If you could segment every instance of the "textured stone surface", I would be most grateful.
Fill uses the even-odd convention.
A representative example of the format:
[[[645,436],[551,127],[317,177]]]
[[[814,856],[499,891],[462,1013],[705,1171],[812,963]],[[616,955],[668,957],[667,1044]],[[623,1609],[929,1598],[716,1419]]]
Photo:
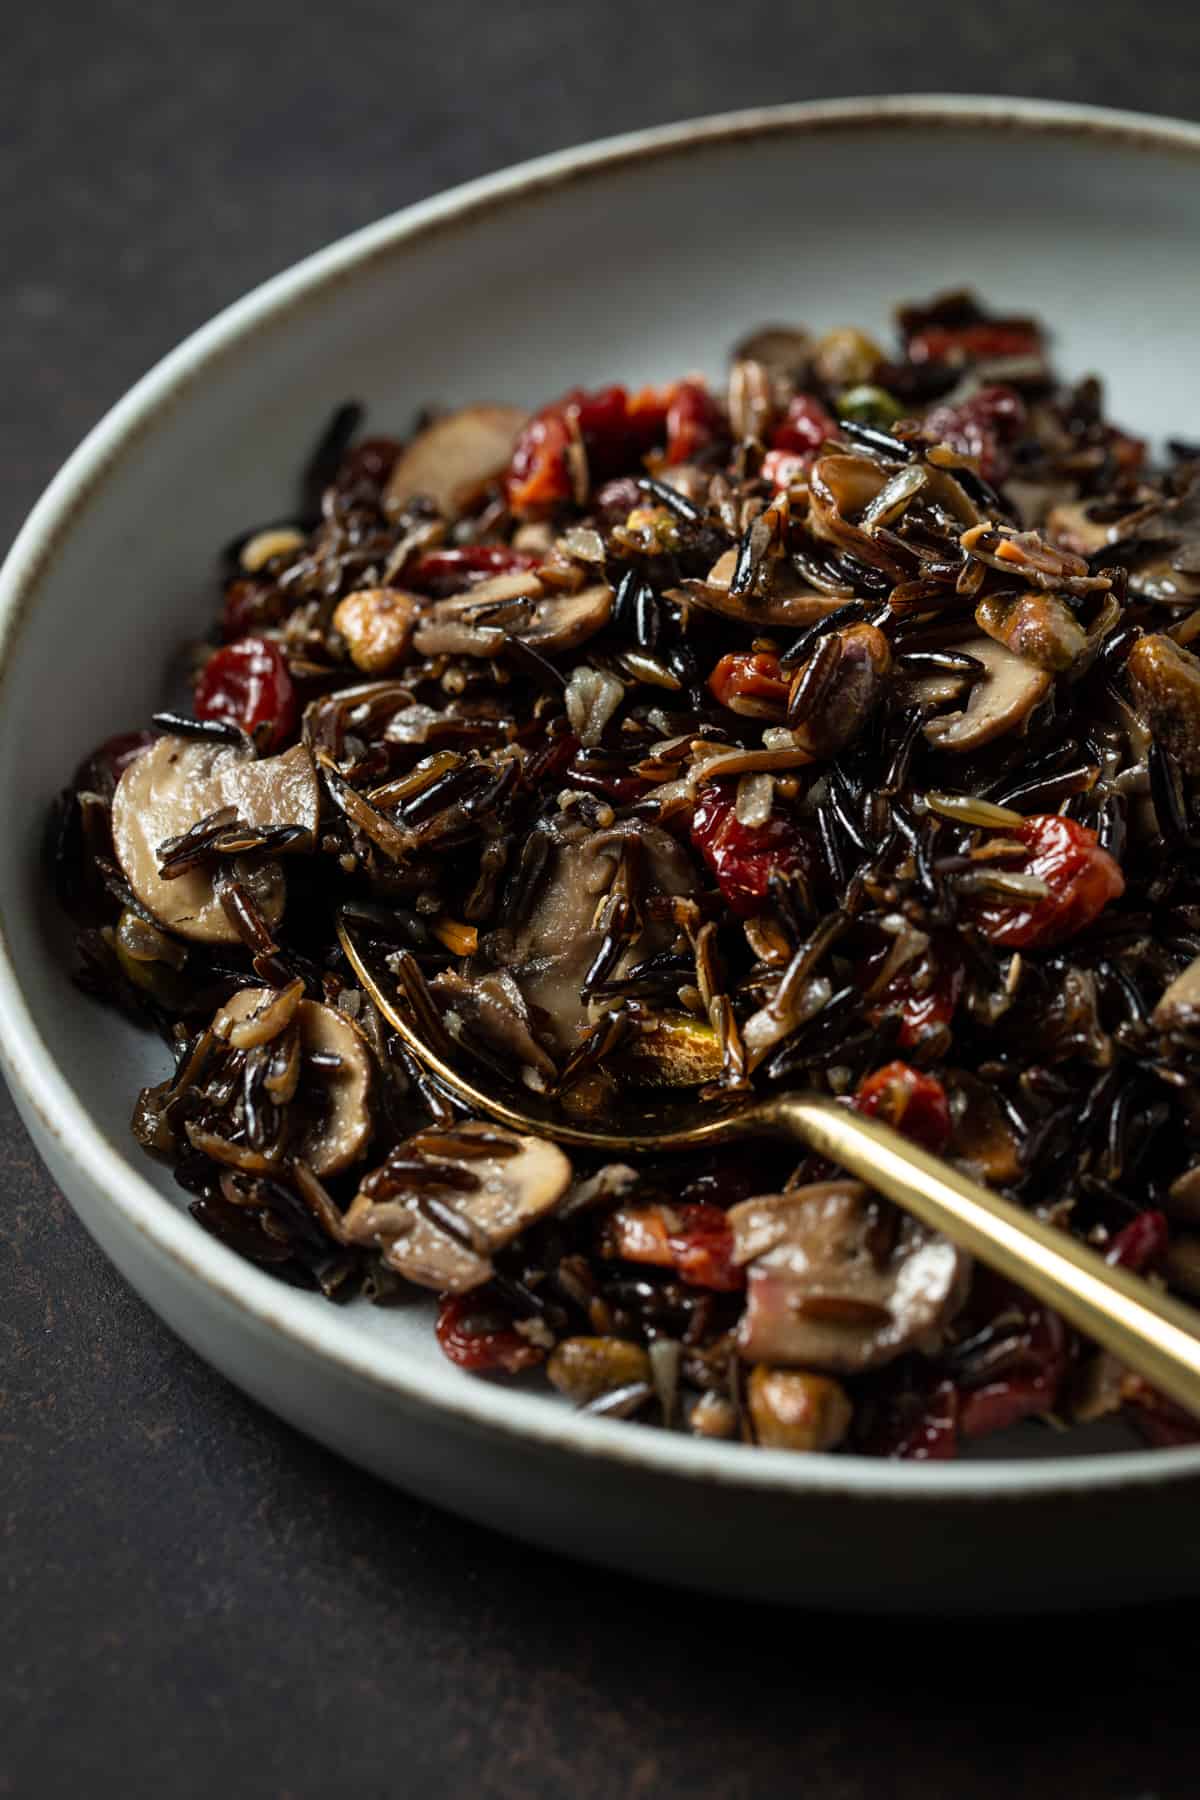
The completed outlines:
[[[1089,1800],[1161,1800],[1193,1793],[1195,1638],[1181,1609],[1073,1622],[936,1627],[802,1619],[672,1594],[552,1561],[394,1494],[307,1443],[235,1393],[171,1337],[108,1269],[40,1167],[7,1099],[0,1095],[0,1508],[5,1652],[0,1663],[0,1795],[239,1796],[689,1796],[899,1800],[1087,1793]],[[773,4],[574,7],[537,0],[506,8],[443,0],[429,9],[351,0],[319,10],[220,0],[195,8],[115,0],[102,7],[43,4],[10,23],[0,67],[0,133],[6,174],[5,330],[0,340],[0,539],[6,540],[64,454],[135,376],[214,309],[308,250],[407,201],[523,156],[618,129],[754,102],[889,89],[1024,92],[1199,115],[1200,13],[1117,3],[820,7]]]

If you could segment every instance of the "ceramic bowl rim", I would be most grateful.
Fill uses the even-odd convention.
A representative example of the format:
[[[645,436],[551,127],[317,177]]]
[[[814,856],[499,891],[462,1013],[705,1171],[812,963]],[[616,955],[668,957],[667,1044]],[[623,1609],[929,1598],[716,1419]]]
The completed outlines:
[[[335,1307],[315,1308],[311,1298],[277,1282],[202,1232],[120,1154],[61,1073],[26,1004],[0,917],[0,1049],[9,1079],[79,1183],[91,1188],[187,1282],[200,1284],[290,1346],[416,1408],[431,1407],[485,1433],[526,1440],[532,1447],[586,1455],[667,1477],[699,1479],[748,1490],[915,1501],[1020,1499],[1186,1480],[1200,1472],[1200,1448],[1078,1455],[1058,1460],[915,1466],[825,1455],[805,1457],[694,1440],[567,1412],[534,1395],[465,1376],[452,1368],[413,1362],[404,1348],[369,1340]],[[0,569],[0,703],[24,620],[35,603],[42,575],[75,523],[103,500],[106,485],[123,454],[163,421],[207,370],[304,305],[335,303],[339,286],[411,244],[575,182],[600,179],[624,166],[762,138],[907,130],[961,129],[1030,138],[1053,134],[1099,147],[1174,153],[1200,164],[1200,126],[1175,119],[1048,101],[929,94],[798,103],[717,115],[617,136],[539,157],[421,201],[305,257],[214,316],[145,374],[88,434],[38,500]]]

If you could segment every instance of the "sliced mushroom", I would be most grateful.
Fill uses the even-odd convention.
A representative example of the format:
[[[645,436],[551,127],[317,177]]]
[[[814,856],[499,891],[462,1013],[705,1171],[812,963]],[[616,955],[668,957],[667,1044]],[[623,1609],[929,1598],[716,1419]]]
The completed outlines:
[[[688,854],[665,829],[638,821],[626,821],[608,830],[592,831],[577,823],[568,825],[556,838],[547,861],[542,885],[529,915],[514,932],[505,962],[549,1039],[558,1049],[569,1050],[588,1019],[589,1002],[580,992],[604,940],[595,920],[612,883],[626,838],[634,838],[641,865],[639,881],[643,896],[691,894],[698,881]],[[618,978],[637,962],[671,946],[675,934],[672,927],[646,917],[642,929],[614,961],[610,976]]]
[[[860,1184],[847,1180],[815,1183],[786,1194],[750,1199],[729,1209],[735,1244],[734,1261],[748,1266],[747,1306],[738,1329],[737,1346],[742,1359],[838,1372],[857,1372],[878,1366],[913,1348],[931,1349],[963,1303],[969,1281],[970,1259],[944,1238],[929,1233],[911,1217],[890,1212]]]
[[[1057,548],[1033,531],[1020,531],[985,520],[964,532],[960,539],[961,548],[977,560],[1007,576],[1047,590],[1060,590],[1075,595],[1108,590],[1112,585],[1109,577],[1091,575],[1084,560],[1065,550]]]
[[[241,747],[167,735],[128,765],[118,783],[112,805],[112,832],[117,858],[136,897],[169,931],[202,942],[237,942],[239,934],[222,907],[210,868],[194,867],[170,881],[159,875],[159,848],[167,840],[181,836],[209,814],[232,807],[243,824],[263,831],[294,825],[303,831],[287,850],[312,850],[318,826],[320,791],[312,758],[306,746],[298,745],[278,756],[259,760]],[[270,927],[279,922],[284,910],[285,886],[282,870],[272,854],[271,858],[230,857],[230,870],[248,888]]]
[[[1071,500],[1052,505],[1045,518],[1045,532],[1057,547],[1079,557],[1085,558],[1114,541],[1119,528],[1092,520],[1089,515],[1090,508],[1094,502],[1085,500]]]
[[[799,327],[778,325],[767,325],[759,328],[738,344],[733,352],[733,361],[752,361],[762,364],[775,375],[798,381],[805,371],[812,353],[812,339],[808,332]]]
[[[515,637],[544,655],[573,650],[604,628],[612,611],[613,593],[608,584],[594,584],[576,593],[545,593],[535,576],[504,577],[518,584],[519,591],[501,599],[481,588],[434,603],[421,618],[414,634],[414,646],[424,655],[446,654],[491,657],[502,652],[506,636]]]
[[[1178,471],[1176,492],[1166,499],[1154,500],[1114,526],[1119,549],[1113,556],[1130,567],[1129,584],[1133,592],[1147,599],[1174,602],[1200,597],[1200,458]]]
[[[1141,637],[1130,650],[1126,664],[1136,704],[1155,736],[1188,774],[1200,774],[1200,658],[1160,633]]]
[[[688,580],[670,596],[695,605],[703,610],[753,625],[776,625],[802,627],[817,622],[845,604],[845,594],[831,595],[806,587],[789,562],[776,562],[769,570],[767,593],[753,597],[731,593],[730,588],[738,558],[738,550],[730,549],[719,558],[703,581]]]
[[[294,1010],[303,1062],[296,1113],[303,1124],[288,1140],[288,1155],[302,1161],[321,1179],[341,1172],[363,1156],[373,1132],[373,1059],[367,1043],[351,1020],[332,1006],[301,999]],[[232,1042],[247,1035],[244,1028],[280,1010],[282,996],[273,989],[243,989],[222,1006],[213,1023],[214,1035]]]
[[[977,1177],[990,1185],[1004,1186],[1017,1180],[1022,1172],[1016,1133],[1001,1108],[992,1089],[967,1071],[954,1070],[947,1073],[946,1082],[951,1091],[953,1134],[949,1149],[955,1159],[966,1164]]]
[[[1200,1026],[1200,958],[1197,958],[1172,980],[1164,991],[1152,1013],[1152,1023],[1159,1030],[1166,1032],[1181,1030],[1193,1030]]]
[[[523,996],[510,975],[499,971],[471,980],[450,969],[439,973],[430,984],[432,992],[447,1008],[443,1016],[452,1037],[458,1037],[464,1025],[472,1027],[490,1048],[502,1054],[511,1068],[552,1082],[557,1074],[556,1066],[532,1035]]]
[[[936,501],[942,510],[963,525],[974,525],[980,516],[963,488],[950,471],[925,463],[918,469],[890,470],[864,456],[836,451],[818,458],[810,473],[809,528],[818,539],[831,543],[902,582],[906,572],[874,534],[891,522],[919,495]]]
[[[925,723],[925,737],[938,748],[956,752],[970,751],[1022,727],[1036,706],[1045,699],[1051,688],[1052,676],[988,637],[980,634],[954,646],[985,664],[986,674],[973,684],[963,710],[936,716]]]
[[[974,621],[988,636],[1027,661],[1054,674],[1065,671],[1084,654],[1088,646],[1087,636],[1072,612],[1055,594],[1041,591],[986,595],[977,605]]]
[[[471,406],[452,413],[434,422],[414,438],[396,459],[383,498],[384,512],[396,519],[417,495],[431,499],[445,517],[452,519],[471,508],[489,482],[499,477],[507,466],[516,439],[528,416],[522,409],[500,406]]]
[[[365,1179],[345,1218],[347,1240],[379,1249],[386,1264],[417,1285],[458,1294],[480,1285],[493,1275],[491,1256],[557,1204],[570,1186],[572,1171],[568,1158],[551,1142],[473,1121],[423,1131],[400,1146],[379,1169]]]

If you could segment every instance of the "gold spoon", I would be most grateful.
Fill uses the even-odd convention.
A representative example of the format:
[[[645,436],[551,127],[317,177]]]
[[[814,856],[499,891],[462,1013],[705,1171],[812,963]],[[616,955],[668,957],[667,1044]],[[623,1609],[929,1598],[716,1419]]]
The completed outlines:
[[[1200,1314],[1127,1271],[1111,1266],[1067,1233],[1036,1218],[885,1127],[822,1095],[801,1093],[684,1101],[631,1093],[602,1126],[584,1126],[561,1117],[553,1102],[515,1083],[506,1094],[486,1090],[421,1038],[387,966],[340,919],[337,928],[342,948],[368,995],[427,1071],[475,1111],[520,1131],[611,1154],[675,1152],[757,1135],[792,1138],[830,1159],[1045,1303],[1191,1413],[1200,1418]]]

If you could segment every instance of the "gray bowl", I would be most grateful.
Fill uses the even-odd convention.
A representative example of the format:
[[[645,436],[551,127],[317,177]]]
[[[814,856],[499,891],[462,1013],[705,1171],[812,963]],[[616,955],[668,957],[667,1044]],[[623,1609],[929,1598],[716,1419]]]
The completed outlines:
[[[181,640],[204,626],[213,604],[213,550],[244,527],[289,512],[296,468],[327,413],[350,394],[369,399],[377,428],[403,424],[422,402],[538,401],[573,383],[656,380],[689,368],[719,370],[729,343],[766,317],[884,330],[892,302],[958,282],[1052,322],[1065,370],[1105,372],[1116,419],[1148,434],[1195,433],[1200,364],[1194,312],[1200,287],[1200,128],[1044,103],[917,98],[801,106],[698,122],[549,157],[411,209],[309,259],[224,313],[163,361],[96,428],[40,501],[0,574],[0,821],[9,850],[0,874],[0,1047],[17,1102],[42,1155],[89,1230],[157,1313],[229,1378],[304,1430],[393,1482],[523,1538],[617,1566],[715,1590],[858,1609],[977,1610],[1115,1602],[1200,1588],[1191,1513],[1200,1494],[1200,1449],[1149,1452],[1032,1431],[998,1460],[919,1466],[746,1450],[579,1416],[543,1396],[471,1379],[443,1361],[432,1339],[429,1308],[340,1310],[276,1283],[205,1236],[188,1218],[170,1181],[136,1152],[126,1126],[135,1089],[165,1073],[161,1047],[80,998],[67,979],[67,946],[37,874],[37,848],[48,799],[94,742],[146,719]]]

